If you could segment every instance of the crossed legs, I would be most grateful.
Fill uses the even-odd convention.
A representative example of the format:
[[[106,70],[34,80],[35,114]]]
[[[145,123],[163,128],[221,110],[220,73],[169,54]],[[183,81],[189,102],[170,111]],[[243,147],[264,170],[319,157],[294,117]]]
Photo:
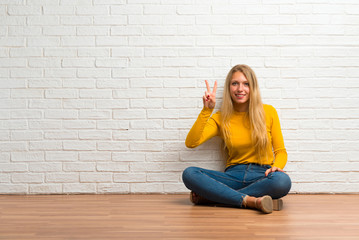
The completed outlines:
[[[264,172],[271,167],[266,165],[262,166],[255,164],[247,164],[245,165],[237,165],[229,168],[224,172],[216,171],[195,167],[190,167],[184,170],[182,177],[183,181],[187,188],[199,195],[213,202],[240,207],[245,207],[244,199],[247,197],[262,197],[267,195],[274,199],[277,199],[287,195],[291,187],[291,181],[288,175],[282,172],[274,172],[265,177]]]

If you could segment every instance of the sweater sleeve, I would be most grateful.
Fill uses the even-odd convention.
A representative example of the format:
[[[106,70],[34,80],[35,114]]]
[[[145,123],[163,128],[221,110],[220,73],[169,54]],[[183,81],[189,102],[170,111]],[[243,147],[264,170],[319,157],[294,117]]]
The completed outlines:
[[[189,132],[186,139],[185,143],[188,148],[194,148],[200,145],[211,138],[215,136],[219,135],[219,127],[217,123],[211,116],[213,109],[205,108],[203,108],[198,117],[196,121]]]
[[[273,107],[273,119],[271,132],[272,134],[272,139],[273,149],[275,157],[273,166],[278,167],[282,169],[284,168],[287,162],[287,154],[280,125],[279,117],[278,116],[277,112]]]

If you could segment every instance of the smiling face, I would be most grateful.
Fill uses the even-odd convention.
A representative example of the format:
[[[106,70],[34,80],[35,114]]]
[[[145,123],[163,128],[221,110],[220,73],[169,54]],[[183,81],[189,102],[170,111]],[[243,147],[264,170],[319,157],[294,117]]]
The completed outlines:
[[[248,111],[249,106],[250,88],[248,80],[242,72],[236,71],[238,72],[233,73],[232,78],[230,84],[230,93],[232,100],[235,111],[244,112]]]

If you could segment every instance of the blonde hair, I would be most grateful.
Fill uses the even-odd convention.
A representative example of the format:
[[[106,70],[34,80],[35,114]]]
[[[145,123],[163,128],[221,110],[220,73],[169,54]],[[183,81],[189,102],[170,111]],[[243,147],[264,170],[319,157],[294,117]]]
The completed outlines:
[[[230,86],[233,74],[236,72],[241,72],[245,76],[249,83],[250,92],[249,97],[249,109],[246,115],[248,117],[250,126],[251,134],[251,138],[254,145],[256,154],[257,154],[258,162],[260,165],[264,161],[263,158],[266,154],[266,150],[268,146],[268,140],[266,128],[265,116],[262,102],[257,79],[255,73],[249,66],[245,65],[236,65],[231,69],[227,75],[224,88],[223,96],[223,100],[220,111],[221,111],[221,117],[222,133],[224,141],[224,149],[230,140],[230,118],[234,110],[233,103],[230,92]]]

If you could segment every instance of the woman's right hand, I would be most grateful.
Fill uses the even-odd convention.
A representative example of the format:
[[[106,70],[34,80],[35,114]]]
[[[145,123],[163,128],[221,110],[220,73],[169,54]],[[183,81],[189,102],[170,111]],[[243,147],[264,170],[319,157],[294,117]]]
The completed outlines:
[[[215,107],[216,99],[217,82],[216,80],[213,89],[213,91],[211,91],[209,84],[207,80],[205,80],[206,85],[207,89],[204,96],[203,97],[203,101],[204,107],[212,109]]]

